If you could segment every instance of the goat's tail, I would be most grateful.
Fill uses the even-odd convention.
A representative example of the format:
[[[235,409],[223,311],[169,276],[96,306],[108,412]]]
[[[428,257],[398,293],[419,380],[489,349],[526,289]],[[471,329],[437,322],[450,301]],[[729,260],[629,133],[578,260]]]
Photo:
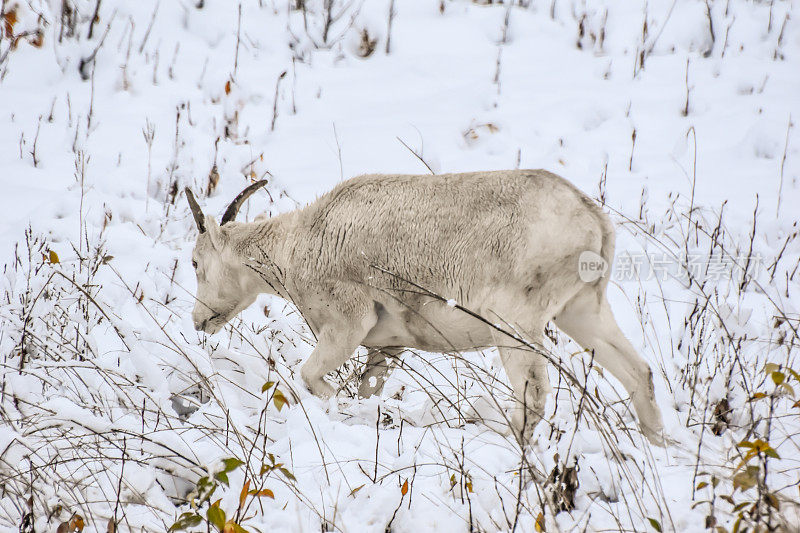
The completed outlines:
[[[610,279],[612,272],[615,249],[615,242],[616,238],[614,225],[607,214],[598,208],[597,212],[602,231],[602,242],[600,254],[606,264],[606,271],[598,285],[602,284],[603,290]]]
[[[600,291],[603,295],[611,276],[615,251],[615,243],[616,239],[615,228],[610,218],[595,201],[585,196],[582,196],[584,203],[593,215],[600,229],[600,234],[601,240],[599,254],[605,263],[605,273],[595,281],[593,283]]]

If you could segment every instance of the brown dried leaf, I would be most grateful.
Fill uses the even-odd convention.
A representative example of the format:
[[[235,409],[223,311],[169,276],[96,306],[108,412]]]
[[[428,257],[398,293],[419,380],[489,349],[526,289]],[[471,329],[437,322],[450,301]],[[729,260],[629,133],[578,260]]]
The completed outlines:
[[[85,524],[84,520],[82,516],[77,514],[70,520],[69,527],[69,531],[74,532],[80,532],[84,530]]]
[[[250,485],[250,479],[246,480],[243,486],[240,494],[239,503],[239,510],[243,509],[249,489]]]
[[[5,25],[5,31],[8,36],[13,36],[13,25],[18,21],[16,9],[18,7],[15,5],[8,11],[2,14]]]

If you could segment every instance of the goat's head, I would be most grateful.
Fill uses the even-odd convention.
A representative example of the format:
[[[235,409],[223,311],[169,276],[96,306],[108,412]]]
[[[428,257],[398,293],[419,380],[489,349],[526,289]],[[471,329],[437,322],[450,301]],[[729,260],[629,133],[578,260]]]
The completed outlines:
[[[242,204],[259,188],[265,185],[267,181],[263,180],[249,186],[240,193],[227,208],[219,225],[213,217],[203,214],[190,189],[186,188],[185,192],[199,233],[192,255],[192,263],[196,273],[197,283],[197,292],[192,316],[195,328],[210,334],[216,333],[231,319],[254,302],[258,294],[257,275],[244,263],[237,238],[233,231],[235,225],[227,226],[236,216]]]

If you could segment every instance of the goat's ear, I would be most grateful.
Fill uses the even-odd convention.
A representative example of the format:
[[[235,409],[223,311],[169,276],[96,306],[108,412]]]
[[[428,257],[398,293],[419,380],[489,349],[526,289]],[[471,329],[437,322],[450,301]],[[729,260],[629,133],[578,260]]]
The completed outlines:
[[[212,244],[215,249],[220,250],[223,248],[224,242],[224,236],[220,227],[215,218],[209,215],[205,215],[205,226]]]

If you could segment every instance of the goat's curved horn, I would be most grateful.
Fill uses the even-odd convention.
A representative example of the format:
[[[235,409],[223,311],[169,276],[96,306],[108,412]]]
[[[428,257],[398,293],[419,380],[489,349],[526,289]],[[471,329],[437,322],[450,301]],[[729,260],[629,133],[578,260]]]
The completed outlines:
[[[235,219],[236,216],[242,204],[257,190],[267,184],[267,180],[262,180],[252,184],[243,190],[231,203],[227,208],[221,220],[220,225],[223,225]]]
[[[200,233],[204,233],[206,230],[204,221],[205,217],[192,192],[187,186],[185,192],[189,205],[198,228]]]

